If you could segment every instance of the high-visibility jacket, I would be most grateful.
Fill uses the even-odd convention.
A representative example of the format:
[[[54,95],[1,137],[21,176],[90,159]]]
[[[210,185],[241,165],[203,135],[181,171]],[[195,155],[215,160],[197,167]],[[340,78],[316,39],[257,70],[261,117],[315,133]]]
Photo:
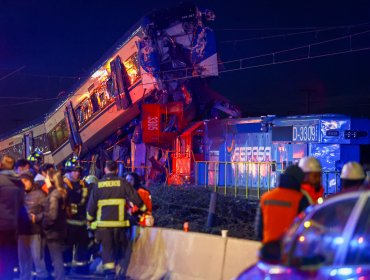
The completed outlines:
[[[291,225],[295,217],[299,214],[300,210],[300,203],[303,198],[307,201],[303,194],[300,191],[286,188],[277,187],[271,191],[266,193],[261,197],[260,204],[261,209],[262,213],[263,233],[263,243],[280,240],[283,235]]]
[[[86,225],[86,207],[88,196],[88,189],[84,181],[82,180],[75,182],[70,181],[67,177],[64,177],[64,181],[67,192],[67,205],[69,217],[68,216],[67,223],[69,224],[82,226]]]
[[[321,186],[319,190],[320,191],[316,191],[314,186],[310,185],[312,184],[305,183],[301,185],[301,191],[308,197],[310,204],[315,204],[322,203],[324,195],[324,188]],[[320,201],[321,199],[321,203]]]
[[[140,197],[144,203],[147,209],[146,211],[148,214],[152,213],[152,201],[150,192],[147,189],[143,188],[139,188],[137,191]]]
[[[106,228],[129,227],[130,223],[127,217],[126,205],[127,201],[130,201],[139,207],[139,210],[143,212],[146,211],[146,206],[140,198],[136,190],[124,179],[113,174],[108,174],[94,186],[91,193],[87,207],[87,217],[88,221],[92,222],[92,228]]]

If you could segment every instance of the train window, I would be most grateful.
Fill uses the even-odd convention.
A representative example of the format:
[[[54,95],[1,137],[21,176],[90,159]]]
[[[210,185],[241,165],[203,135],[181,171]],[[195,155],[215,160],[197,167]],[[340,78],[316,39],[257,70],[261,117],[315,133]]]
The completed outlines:
[[[17,160],[23,157],[23,147],[22,143],[15,145],[4,150],[0,152],[0,156],[8,155],[11,156]]]
[[[140,76],[139,68],[138,59],[137,53],[136,53],[129,58],[123,63],[129,78],[130,85],[134,84],[139,78]]]
[[[75,110],[76,115],[78,123],[80,124],[83,123],[83,116],[82,112],[83,114],[82,107],[80,106],[78,106]]]
[[[85,99],[85,100],[81,102],[79,106],[75,110],[78,122],[80,127],[88,121],[91,117],[93,113],[94,112],[92,103],[90,99]]]
[[[90,96],[92,108],[93,113],[95,113],[100,110],[100,107],[98,97],[96,93],[94,93]]]
[[[112,98],[110,95],[107,90],[107,86],[106,83],[100,87],[96,89],[95,94],[97,98],[99,105],[101,109],[105,107],[114,100]]]
[[[36,148],[40,150],[45,153],[49,151],[49,146],[47,136],[46,134],[43,134],[34,138],[34,144],[35,148]]]
[[[52,152],[54,151],[61,146],[64,142],[68,140],[69,134],[69,132],[67,126],[66,121],[63,119],[60,123],[55,126],[49,133],[48,131],[48,139],[50,147],[50,149]]]

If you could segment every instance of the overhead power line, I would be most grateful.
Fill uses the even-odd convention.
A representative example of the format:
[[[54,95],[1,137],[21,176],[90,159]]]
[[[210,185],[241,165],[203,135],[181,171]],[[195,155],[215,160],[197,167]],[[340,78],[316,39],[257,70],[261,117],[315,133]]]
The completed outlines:
[[[252,41],[256,41],[261,40],[278,38],[295,36],[314,33],[318,33],[327,31],[331,31],[339,29],[349,29],[366,25],[370,25],[370,22],[366,23],[364,23],[356,25],[349,25],[332,27],[328,27],[316,28],[298,32],[285,33],[270,35],[254,37],[245,38],[228,40],[221,41],[220,43],[234,43]]]
[[[370,33],[370,29],[366,31],[360,32],[327,40],[299,46],[292,48],[246,57],[210,65],[205,65],[206,67],[219,66],[224,69],[219,70],[219,74],[225,73],[268,66],[300,61],[320,58],[332,56],[349,53],[352,53],[370,50],[370,46],[359,48],[354,48],[352,44],[352,39],[358,36]],[[349,43],[347,49],[319,54],[312,54],[312,47],[316,47],[322,45],[332,42],[349,39]],[[149,74],[157,75],[174,73],[175,74],[185,70],[185,76],[166,79],[161,79],[161,81],[166,82],[202,77],[201,73],[194,75],[192,66],[188,68],[183,68],[176,70],[163,71]],[[16,97],[13,96],[9,97],[0,97],[3,99],[9,98],[20,99],[30,99],[29,101],[0,106],[1,107],[7,107],[39,102],[61,99],[66,97],[62,96],[51,98],[41,98],[37,97],[33,98],[27,97]],[[287,54],[299,50],[305,50],[305,54],[300,57],[291,59],[279,59],[279,55],[283,54]],[[251,65],[246,65],[246,62],[260,58],[269,58],[270,61]],[[154,84],[157,82],[148,82],[141,84],[145,85]],[[230,67],[226,69],[226,65],[234,65]]]
[[[251,41],[256,41],[261,40],[278,38],[295,36],[300,35],[306,34],[315,33],[332,30],[336,30],[336,28],[327,28],[325,29],[318,29],[298,32],[288,33],[279,34],[266,36],[253,37],[240,39],[228,40],[222,41],[219,43],[233,43]]]
[[[345,25],[324,26],[310,26],[304,27],[300,26],[296,27],[258,27],[238,28],[228,28],[218,29],[216,30],[229,31],[268,31],[297,30],[308,30],[329,29],[334,29],[349,28],[358,27],[370,24],[370,22],[364,22],[364,23]]]
[[[25,66],[23,66],[19,68],[4,76],[0,78],[0,81],[2,81],[9,77],[25,68]]]
[[[17,103],[0,105],[0,108],[5,108],[23,105],[37,103],[41,102],[57,100],[61,98],[59,97],[55,97],[53,98],[40,98],[32,100],[33,99],[26,101]]]

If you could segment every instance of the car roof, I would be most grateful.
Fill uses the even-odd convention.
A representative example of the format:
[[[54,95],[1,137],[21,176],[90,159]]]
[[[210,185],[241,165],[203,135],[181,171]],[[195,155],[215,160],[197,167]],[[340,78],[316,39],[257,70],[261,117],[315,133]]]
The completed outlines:
[[[364,188],[351,188],[335,194],[328,196],[325,202],[331,202],[348,198],[351,198],[363,196],[369,196],[370,192],[370,188],[367,186],[362,187]]]

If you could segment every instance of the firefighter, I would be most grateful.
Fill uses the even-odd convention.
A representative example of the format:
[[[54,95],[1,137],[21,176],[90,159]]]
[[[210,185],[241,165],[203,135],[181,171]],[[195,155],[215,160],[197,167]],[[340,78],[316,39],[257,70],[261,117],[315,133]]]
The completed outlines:
[[[105,175],[93,189],[87,207],[87,218],[92,228],[96,230],[95,236],[97,241],[102,243],[102,258],[104,270],[107,279],[114,279],[117,265],[118,278],[124,278],[126,265],[124,257],[126,253],[126,249],[129,241],[130,227],[130,223],[127,217],[126,205],[127,201],[130,201],[139,207],[140,211],[144,212],[146,208],[136,191],[127,181],[122,178],[117,176],[117,164],[113,161],[107,161],[104,169]]]
[[[261,258],[267,261],[278,261],[280,258],[280,243],[283,235],[291,225],[295,217],[309,205],[309,202],[307,198],[300,190],[301,185],[304,177],[304,173],[296,164],[288,167],[284,173],[280,175],[279,186],[268,192],[263,194],[260,200],[260,206],[257,213],[256,220],[256,230],[257,238],[262,241]]]
[[[140,197],[144,203],[147,209],[145,213],[142,213],[138,214],[137,210],[139,210],[135,206],[130,208],[132,216],[131,222],[132,220],[132,222],[141,226],[153,226],[154,222],[154,219],[152,215],[152,201],[150,191],[142,186],[140,183],[140,178],[138,174],[134,172],[131,172],[126,174],[125,178],[130,185],[137,191]]]
[[[43,163],[44,159],[43,158],[43,154],[40,150],[36,149],[32,154],[27,157],[27,159],[32,165],[31,169],[30,170],[31,172],[34,176],[35,177],[39,171],[39,169]]]
[[[67,274],[71,270],[73,261],[74,259],[76,265],[75,272],[84,274],[88,272],[88,265],[89,257],[88,248],[89,240],[86,221],[86,206],[88,199],[88,189],[85,183],[81,178],[82,167],[81,167],[77,158],[73,157],[65,162],[65,167],[66,173],[64,178],[64,182],[67,193],[67,207],[68,211],[67,226],[67,247],[64,253],[64,259]],[[73,253],[75,248],[75,254]]]
[[[305,174],[301,187],[301,191],[306,195],[311,205],[312,204],[320,204],[323,202],[324,194],[324,189],[321,183],[322,177],[322,168],[320,162],[316,158],[312,157],[303,157],[299,162],[299,166]]]
[[[340,180],[341,178],[341,185],[342,191],[346,191],[358,189],[364,184],[366,177],[363,167],[357,162],[353,161],[346,163],[343,167],[341,171]]]

